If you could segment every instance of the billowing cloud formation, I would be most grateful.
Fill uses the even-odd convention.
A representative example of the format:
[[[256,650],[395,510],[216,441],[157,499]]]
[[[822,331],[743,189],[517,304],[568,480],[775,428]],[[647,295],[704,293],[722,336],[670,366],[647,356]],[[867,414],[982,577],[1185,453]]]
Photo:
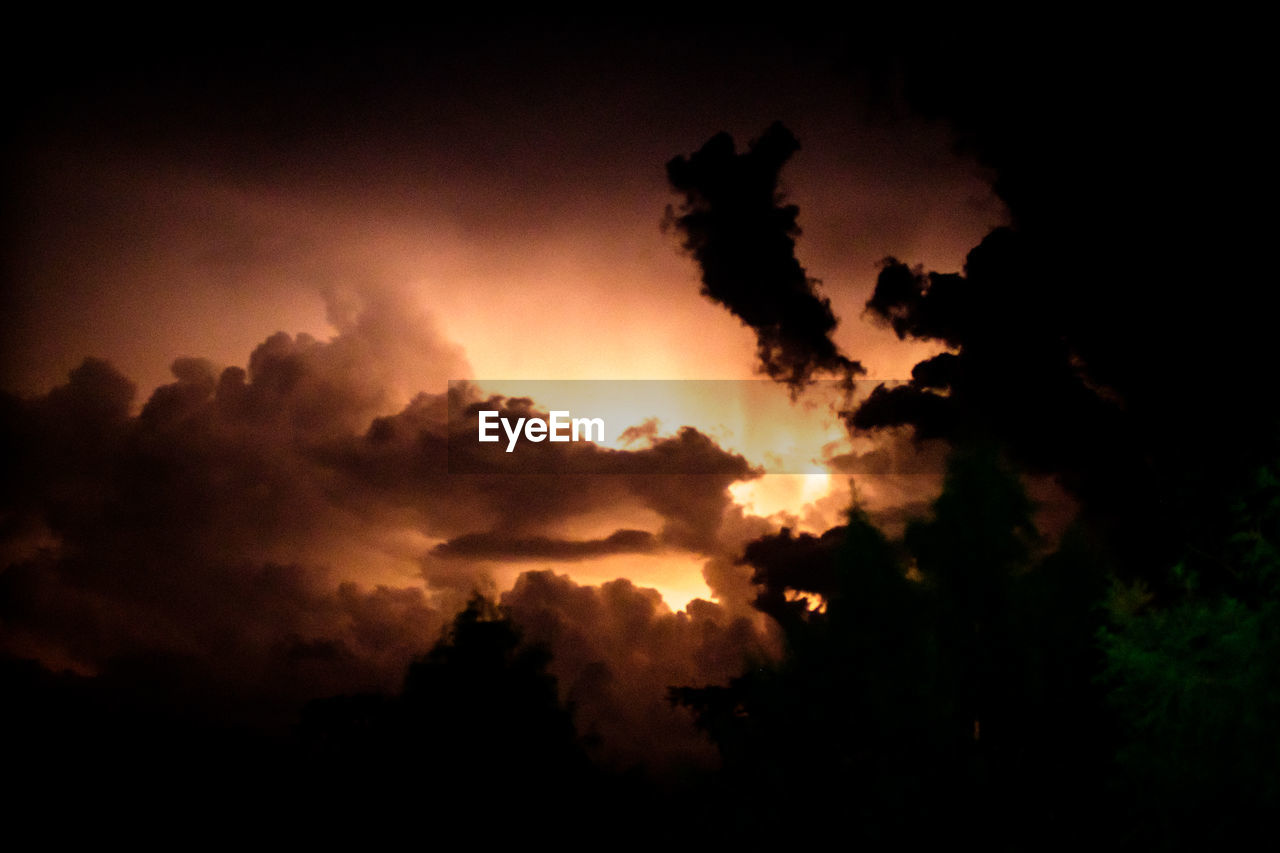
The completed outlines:
[[[506,454],[499,445],[477,443],[474,413],[480,408],[497,411],[502,418],[548,417],[527,398],[477,397],[469,385],[449,392],[466,396],[450,404],[470,412],[473,417],[448,420],[444,396],[419,395],[403,412],[375,420],[364,436],[351,435],[322,449],[328,465],[348,479],[348,490],[362,490],[361,502],[376,502],[390,495],[416,514],[423,529],[433,535],[484,535],[434,551],[435,556],[458,556],[480,542],[519,539],[530,545],[535,537],[563,538],[555,530],[565,519],[594,513],[600,508],[643,510],[658,514],[663,525],[657,536],[663,544],[703,554],[719,553],[723,546],[717,531],[732,502],[728,486],[758,474],[740,455],[730,454],[695,429],[684,427],[675,436],[653,439],[647,446],[618,451],[587,443],[531,443],[518,454]],[[483,456],[489,473],[445,476],[447,453],[452,467],[461,455]],[[614,538],[604,550],[636,552],[634,534],[624,534],[622,541]],[[448,497],[423,485],[429,483],[448,491]],[[529,471],[563,473],[530,475]]]
[[[409,661],[429,648],[460,602],[475,589],[492,589],[491,565],[674,552],[697,561],[722,562],[769,525],[745,519],[727,491],[732,482],[756,476],[748,464],[691,428],[623,452],[585,444],[542,446],[542,452],[610,456],[613,475],[448,475],[445,456],[450,443],[447,393],[419,394],[396,412],[405,382],[467,373],[462,354],[393,300],[368,299],[354,312],[333,311],[338,333],[330,340],[276,333],[253,350],[246,370],[183,357],[173,363],[174,382],[159,388],[135,414],[135,386],[105,361],[88,359],[47,396],[0,398],[0,438],[8,472],[3,488],[3,571],[0,575],[0,651],[95,677],[103,684],[152,684],[177,702],[220,719],[286,722],[303,699],[352,691],[397,689]],[[598,590],[536,576],[522,581],[512,599],[542,629],[553,621],[575,650],[553,641],[573,697],[608,736],[632,744],[618,754],[642,754],[640,726],[687,745],[693,733],[661,701],[669,684],[727,678],[757,641],[758,622],[736,622],[750,591],[708,578],[737,596],[737,606],[698,602],[689,614],[672,614],[656,592],[621,581]],[[564,525],[604,507],[621,519],[608,535],[582,537]],[[474,399],[505,412],[534,412],[529,399]],[[655,475],[655,458],[677,471],[710,466],[712,474]],[[641,636],[621,627],[625,613],[640,614]],[[641,515],[654,530],[624,523]],[[613,682],[592,682],[581,666]]]
[[[551,671],[557,676],[563,696],[575,706],[579,728],[602,739],[606,760],[627,764],[642,764],[659,769],[707,763],[713,758],[710,744],[695,734],[683,709],[671,709],[665,698],[668,687],[690,684],[723,683],[741,671],[744,660],[771,654],[771,642],[759,619],[730,615],[726,609],[705,601],[694,601],[685,612],[673,613],[654,590],[638,588],[624,578],[596,587],[580,586],[567,577],[549,572],[527,572],[503,599],[515,622],[525,630],[528,638],[546,644],[552,651]]]
[[[796,391],[818,373],[829,372],[847,378],[864,371],[861,365],[842,354],[830,337],[838,322],[827,298],[817,295],[815,279],[810,278],[795,256],[798,207],[782,204],[778,184],[781,167],[800,146],[792,134],[776,122],[742,154],[736,153],[733,139],[726,133],[718,134],[691,156],[671,159],[666,169],[671,186],[686,197],[679,215],[669,209],[668,218],[684,236],[684,245],[702,268],[703,294],[726,307],[756,332],[759,367],[771,378],[788,383]]]
[[[7,565],[1,576],[5,651],[101,675],[129,665],[180,672],[178,690],[204,692],[259,718],[274,700],[282,710],[308,694],[396,685],[410,656],[421,652],[441,626],[441,618],[393,552],[391,505],[385,502],[364,517],[338,498],[342,490],[321,451],[385,409],[389,344],[418,349],[418,356],[448,372],[467,369],[457,353],[424,327],[413,334],[397,312],[375,308],[329,342],[277,333],[253,351],[247,371],[233,367],[219,372],[201,359],[178,359],[172,368],[177,381],[158,389],[137,416],[131,414],[134,386],[105,362],[87,359],[64,386],[33,400],[4,399],[4,449],[12,476],[5,491]]]

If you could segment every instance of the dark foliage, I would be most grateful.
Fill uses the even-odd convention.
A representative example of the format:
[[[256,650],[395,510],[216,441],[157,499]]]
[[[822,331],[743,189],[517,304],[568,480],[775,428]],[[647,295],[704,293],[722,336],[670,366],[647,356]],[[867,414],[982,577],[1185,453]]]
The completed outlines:
[[[1100,634],[1106,654],[1105,685],[1123,726],[1124,739],[1118,755],[1120,788],[1132,810],[1126,825],[1131,842],[1145,846],[1203,846],[1248,842],[1252,833],[1269,832],[1280,804],[1280,743],[1276,722],[1280,717],[1280,481],[1274,464],[1257,470],[1253,483],[1233,505],[1236,532],[1230,539],[1227,570],[1238,580],[1235,595],[1204,589],[1185,561],[1178,564],[1169,573],[1180,594],[1172,603],[1157,603],[1143,583],[1117,587],[1111,599],[1112,621]]]
[[[782,837],[800,816],[845,815],[848,835],[873,844],[941,842],[963,838],[1007,848],[1032,827],[1089,815],[1096,820],[1112,742],[1099,690],[1092,682],[1100,662],[1092,639],[1102,615],[1091,607],[1104,589],[1103,573],[1083,539],[1073,534],[1052,555],[1043,554],[1020,483],[990,450],[957,453],[931,517],[912,523],[902,544],[891,543],[855,509],[846,525],[818,538],[785,533],[756,542],[745,553],[763,587],[758,605],[777,618],[785,633],[786,653],[780,663],[760,665],[725,688],[675,688],[671,700],[691,707],[724,756],[726,781],[740,794],[738,819],[751,831]]]

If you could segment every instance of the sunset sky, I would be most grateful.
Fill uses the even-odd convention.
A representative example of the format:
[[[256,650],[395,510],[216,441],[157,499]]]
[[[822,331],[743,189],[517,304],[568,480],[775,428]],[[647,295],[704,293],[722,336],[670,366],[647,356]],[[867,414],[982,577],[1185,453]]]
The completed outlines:
[[[333,335],[333,318],[376,293],[428,318],[442,339],[458,346],[473,376],[503,378],[738,378],[752,375],[751,338],[733,318],[698,296],[698,271],[661,226],[665,207],[676,201],[665,179],[664,164],[726,130],[744,147],[776,119],[792,130],[803,147],[783,173],[788,198],[801,209],[800,257],[843,319],[839,341],[878,377],[903,377],[919,354],[859,319],[880,261],[888,254],[948,272],[1004,214],[980,168],[954,153],[951,130],[908,113],[888,82],[851,66],[853,47],[815,38],[783,44],[749,34],[612,36],[499,33],[403,42],[278,49],[249,38],[221,53],[167,54],[104,58],[106,69],[72,63],[44,99],[31,105],[9,162],[17,192],[4,369],[5,387],[29,393],[52,388],[88,353],[109,359],[146,391],[167,381],[173,356],[194,355],[234,365],[273,331]],[[404,364],[406,388],[435,390],[450,376]]]
[[[620,835],[667,849],[793,846],[802,832],[876,848],[1218,849],[1251,825],[1274,826],[1280,684],[1280,399],[1275,393],[1275,313],[1265,258],[1270,52],[1249,16],[1043,14],[739,8],[581,13],[440,7],[309,9],[272,22],[272,9],[24,10],[1,53],[0,244],[0,709],[15,828],[172,838],[201,834],[354,841],[548,836],[558,847],[598,849]],[[600,440],[540,441],[534,426],[561,413],[603,421]],[[489,423],[525,425],[518,441],[480,441]]]
[[[583,483],[452,478],[414,456],[412,436],[435,418],[449,380],[474,379],[485,393],[526,396],[521,380],[751,379],[757,375],[753,330],[700,293],[700,272],[667,218],[678,202],[664,167],[726,130],[742,150],[779,120],[802,146],[781,173],[786,200],[800,207],[797,257],[841,321],[833,340],[875,380],[901,378],[936,346],[902,341],[861,315],[885,256],[950,272],[1005,214],[980,166],[956,152],[951,129],[909,111],[893,72],[846,38],[739,32],[461,26],[312,43],[251,37],[171,46],[70,40],[43,56],[6,151],[10,227],[0,346],[3,387],[35,413],[32,498],[8,517],[5,555],[14,607],[5,626],[6,651],[94,675],[126,655],[166,654],[203,660],[211,683],[237,683],[227,663],[238,654],[266,674],[316,647],[344,650],[291,670],[281,695],[395,683],[409,654],[419,654],[474,588],[559,621],[547,637],[586,636],[619,671],[645,647],[644,674],[626,681],[651,706],[667,684],[729,676],[745,645],[711,656],[695,627],[750,615],[750,570],[736,563],[744,542],[785,525],[821,533],[852,501],[847,477],[726,474],[656,486],[642,477],[602,476]],[[850,451],[834,421],[813,429],[777,385],[777,400],[752,444],[726,426],[712,401],[692,423],[671,412],[636,410],[633,427],[660,418],[650,442],[676,442],[680,426],[695,426],[712,441],[679,453],[746,456],[756,466],[784,440],[819,459]],[[883,508],[922,497],[919,483],[865,482],[858,494]],[[625,702],[596,696],[598,718]],[[711,599],[679,617],[692,598]]]

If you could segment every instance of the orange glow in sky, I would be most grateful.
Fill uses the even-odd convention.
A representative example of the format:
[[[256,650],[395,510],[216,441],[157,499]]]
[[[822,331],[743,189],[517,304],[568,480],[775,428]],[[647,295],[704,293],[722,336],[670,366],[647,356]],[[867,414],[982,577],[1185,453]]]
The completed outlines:
[[[784,75],[746,100],[733,87],[713,82],[682,100],[650,96],[642,83],[626,84],[641,113],[622,109],[616,89],[556,67],[534,82],[596,123],[565,122],[549,130],[547,110],[502,96],[482,109],[464,98],[414,106],[431,126],[451,127],[449,134],[403,137],[394,121],[360,128],[346,137],[308,136],[284,157],[255,159],[253,143],[234,139],[226,145],[135,144],[141,129],[90,128],[55,134],[15,155],[23,189],[3,356],[2,387],[27,395],[48,392],[88,355],[106,358],[138,385],[137,412],[180,356],[207,358],[216,368],[246,365],[253,349],[278,330],[325,340],[351,330],[365,305],[392,305],[411,335],[392,330],[377,352],[382,415],[395,414],[419,393],[441,394],[449,379],[479,379],[500,394],[527,396],[524,380],[753,379],[756,343],[752,331],[700,294],[699,270],[661,223],[673,196],[662,169],[668,158],[694,150],[716,131],[728,128],[743,144],[776,117],[788,122],[804,146],[784,174],[786,196],[801,208],[797,254],[841,319],[835,341],[874,378],[899,378],[934,348],[904,341],[860,319],[882,258],[891,253],[942,271],[959,269],[965,252],[1004,215],[975,166],[954,156],[946,128],[917,119],[864,123],[837,99],[806,100]],[[617,414],[617,430],[657,417],[660,436],[690,424],[767,471],[808,471],[810,477],[769,476],[732,485],[729,497],[744,516],[816,531],[837,520],[849,494],[847,480],[822,473],[823,450],[848,442],[831,413],[790,404],[779,387],[769,397],[745,406],[706,399],[670,400]],[[673,607],[707,594],[700,555],[665,553],[547,565],[593,584],[618,573],[660,589]],[[333,571],[371,583],[406,583],[431,539],[407,520],[402,532],[365,539],[357,530],[332,557]],[[508,582],[527,564],[509,564],[493,571]],[[596,525],[598,537],[622,526],[616,518]]]

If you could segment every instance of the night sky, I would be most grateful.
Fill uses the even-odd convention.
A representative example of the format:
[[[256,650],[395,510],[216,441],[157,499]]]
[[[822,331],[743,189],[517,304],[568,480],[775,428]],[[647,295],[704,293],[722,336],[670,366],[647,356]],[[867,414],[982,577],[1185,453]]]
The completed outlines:
[[[1252,176],[1251,61],[1206,69],[1194,50],[1072,21],[1055,40],[1032,28],[1006,39],[984,34],[984,21],[916,27],[880,19],[748,24],[672,14],[665,21],[474,19],[333,22],[310,30],[222,21],[158,38],[122,19],[38,31],[23,55],[6,59],[10,111],[4,139],[5,247],[0,362],[6,465],[0,556],[0,649],[8,660],[201,724],[286,733],[308,700],[396,690],[475,592],[489,596],[528,638],[546,645],[558,692],[604,768],[715,768],[718,750],[666,696],[670,686],[720,684],[787,651],[786,619],[756,598],[776,567],[765,543],[841,529],[854,500],[892,538],[943,489],[946,447],[993,441],[1022,475],[1049,554],[1072,519],[1091,526],[1116,578],[1159,580],[1182,552],[1224,539],[1226,496],[1274,442],[1274,406],[1258,377],[1268,363],[1266,308],[1235,259],[1264,249],[1227,192]],[[467,379],[514,412],[537,380],[765,380],[777,393],[748,437],[713,398],[676,413],[635,408],[633,444],[613,446],[621,473],[590,476],[448,474],[447,382]],[[810,381],[854,377],[863,397],[881,380],[914,380],[845,416],[802,405]],[[827,461],[830,473],[805,476],[759,473],[783,451]],[[825,608],[815,580],[803,602]],[[658,458],[658,475],[626,466]]]

